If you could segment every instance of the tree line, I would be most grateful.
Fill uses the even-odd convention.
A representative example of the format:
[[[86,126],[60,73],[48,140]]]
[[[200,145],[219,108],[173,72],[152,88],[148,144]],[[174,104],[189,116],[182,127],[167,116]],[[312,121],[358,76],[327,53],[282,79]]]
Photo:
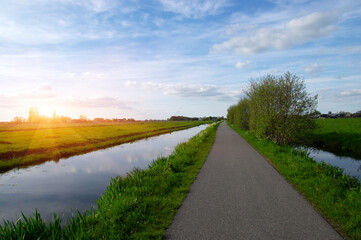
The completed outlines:
[[[229,107],[227,114],[227,121],[236,126],[250,131],[259,137],[271,140],[279,144],[289,144],[295,142],[303,133],[316,127],[315,122],[309,117],[316,111],[317,103],[317,96],[312,96],[306,91],[306,87],[303,79],[289,72],[287,72],[280,76],[268,75],[255,80],[251,80],[248,89],[245,93],[245,97],[241,98],[238,103]]]

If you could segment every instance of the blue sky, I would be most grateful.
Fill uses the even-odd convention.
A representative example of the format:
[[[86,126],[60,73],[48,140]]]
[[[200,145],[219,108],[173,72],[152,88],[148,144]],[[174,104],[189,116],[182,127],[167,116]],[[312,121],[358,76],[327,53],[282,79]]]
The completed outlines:
[[[55,109],[57,114],[78,118],[81,114],[90,117],[152,119],[165,119],[173,115],[198,116],[225,116],[229,106],[239,101],[251,78],[256,79],[268,74],[278,75],[290,71],[304,79],[309,93],[319,96],[318,108],[321,112],[356,111],[361,110],[361,0],[337,0],[317,1],[295,0],[244,1],[236,0],[130,0],[126,1],[114,0],[13,0],[0,0],[0,121],[9,121],[15,116],[27,117],[30,106],[38,106],[40,113],[50,116]]]

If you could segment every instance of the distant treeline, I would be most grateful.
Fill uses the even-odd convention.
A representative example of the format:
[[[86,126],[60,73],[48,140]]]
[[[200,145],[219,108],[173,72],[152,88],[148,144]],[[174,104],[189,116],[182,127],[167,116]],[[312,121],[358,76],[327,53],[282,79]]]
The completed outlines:
[[[299,135],[307,130],[315,128],[315,124],[310,117],[315,114],[317,103],[317,96],[310,96],[306,91],[306,87],[303,80],[299,77],[289,72],[287,72],[280,76],[268,75],[257,80],[251,80],[246,96],[241,99],[238,104],[228,107],[227,121],[236,126],[250,131],[259,137],[271,140],[279,144],[288,144],[294,142],[299,136]]]
[[[190,118],[192,117],[178,116],[172,116],[168,119],[171,121],[197,121],[200,119],[196,117]]]
[[[17,116],[12,119],[12,122],[17,123],[75,123],[98,122],[138,122],[141,120],[136,120],[132,118],[115,118],[111,119],[99,118],[95,118],[92,120],[88,118],[88,117],[84,115],[80,115],[79,119],[73,119],[67,116],[57,116],[55,110],[52,117],[48,117],[43,115],[40,115],[37,107],[30,107],[29,113],[29,117],[27,118]],[[199,117],[174,116],[171,116],[167,121],[213,121],[224,120],[224,117],[215,117],[213,116],[197,118]],[[165,121],[165,120],[148,119],[144,122],[150,122]]]
[[[82,115],[77,119],[72,119],[71,117],[65,116],[57,116],[55,112],[54,112],[52,117],[48,117],[43,115],[40,115],[37,107],[30,107],[28,119],[21,117],[17,116],[13,118],[12,122],[17,123],[76,123],[97,122],[136,122],[136,120],[132,118],[127,119],[125,118],[120,119],[116,118],[110,119],[99,118],[95,118],[92,120],[85,116],[86,115]]]
[[[316,112],[315,115],[312,116],[312,118],[361,118],[361,110],[358,111],[354,113],[341,111],[337,113],[328,112],[327,114],[321,114],[320,112]]]
[[[202,118],[194,117],[178,116],[172,116],[167,120],[172,121],[213,121],[224,120],[224,117],[211,117],[213,116],[205,117],[200,117]]]

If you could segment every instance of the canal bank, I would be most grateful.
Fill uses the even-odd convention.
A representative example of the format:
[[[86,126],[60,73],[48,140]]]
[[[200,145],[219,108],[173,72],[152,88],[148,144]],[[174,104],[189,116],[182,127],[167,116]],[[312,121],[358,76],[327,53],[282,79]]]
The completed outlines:
[[[258,138],[250,132],[232,126],[233,129],[243,137],[259,152],[264,156],[283,177],[317,209],[319,213],[333,225],[342,235],[348,239],[361,239],[361,205],[361,185],[357,178],[345,175],[342,169],[323,163],[319,163],[308,156],[307,152],[295,150],[292,146],[279,146],[270,141]]]
[[[311,147],[301,148],[299,147],[295,149],[298,149],[302,151],[305,151],[308,156],[313,159],[319,163],[323,162],[342,169],[344,173],[357,178],[360,182],[361,180],[361,161],[351,157],[342,156],[338,156],[330,152]]]
[[[9,223],[8,227],[0,228],[0,239],[7,239],[21,238],[30,239],[50,239],[132,239],[136,238],[143,239],[153,238],[158,239],[162,238],[165,230],[170,223],[176,210],[181,203],[204,161],[214,141],[217,125],[212,125],[205,130],[193,137],[186,143],[178,145],[169,157],[161,157],[151,162],[149,168],[143,170],[135,169],[125,176],[113,179],[105,192],[97,202],[97,210],[89,212],[85,215],[77,214],[65,227],[61,227],[60,220],[55,220],[50,226],[39,215],[27,221],[21,220],[14,223]]]
[[[207,125],[202,125],[197,127],[170,133],[137,141],[132,143],[128,143],[105,149],[56,161],[47,162],[35,166],[13,170],[0,175],[0,219],[10,220],[14,221],[21,217],[23,212],[27,217],[37,209],[44,219],[50,221],[53,217],[54,212],[60,216],[69,217],[72,215],[71,209],[76,209],[82,212],[96,205],[95,202],[104,192],[111,178],[115,178],[118,176],[126,176],[126,174],[135,168],[146,169],[151,162],[161,156],[167,157],[171,154],[175,146],[182,142],[188,141],[192,137],[207,127]]]

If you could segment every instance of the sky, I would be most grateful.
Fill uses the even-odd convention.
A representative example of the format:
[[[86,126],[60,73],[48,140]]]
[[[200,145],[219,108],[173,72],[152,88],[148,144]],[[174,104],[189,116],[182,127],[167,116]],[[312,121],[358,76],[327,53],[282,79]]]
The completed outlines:
[[[92,119],[96,117],[111,118],[166,119],[174,115],[182,115],[192,117],[215,116],[225,116],[230,105],[237,103],[247,89],[251,79],[258,79],[268,74],[279,75],[289,71],[303,79],[310,95],[318,95],[318,109],[321,113],[344,111],[355,112],[361,109],[361,1],[357,0],[267,0],[125,0],[0,0],[0,121],[9,121],[16,116],[28,117],[29,107],[37,106],[40,113],[50,117],[54,113],[75,118],[84,115]]]

